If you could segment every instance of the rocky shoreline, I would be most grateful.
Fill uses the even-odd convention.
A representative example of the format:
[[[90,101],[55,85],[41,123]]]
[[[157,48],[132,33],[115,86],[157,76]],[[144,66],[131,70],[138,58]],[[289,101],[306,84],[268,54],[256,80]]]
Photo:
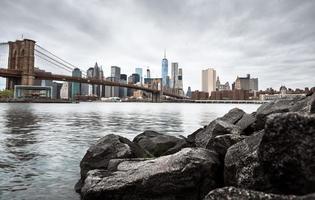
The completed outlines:
[[[234,199],[299,200],[308,200],[315,199],[315,94],[313,88],[311,93],[304,97],[297,97],[277,100],[260,106],[255,113],[248,114],[237,108],[232,109],[225,115],[211,122],[206,126],[199,129],[187,137],[176,137],[151,131],[146,131],[138,135],[131,141],[118,135],[107,135],[90,147],[80,163],[81,171],[81,178],[74,189],[81,194],[83,200],[97,200],[101,199],[116,200],[221,200]]]

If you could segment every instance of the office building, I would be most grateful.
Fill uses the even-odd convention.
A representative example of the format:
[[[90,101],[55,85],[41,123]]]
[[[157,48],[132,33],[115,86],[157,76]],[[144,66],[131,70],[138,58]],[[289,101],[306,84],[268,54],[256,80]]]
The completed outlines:
[[[60,98],[63,99],[70,99],[69,92],[70,87],[70,83],[66,82],[65,81],[62,85],[60,92]]]
[[[120,87],[119,90],[119,97],[122,98],[126,98],[127,96],[127,88],[123,87]],[[120,77],[120,82],[126,84],[127,84],[127,75],[125,74],[121,74]]]
[[[190,85],[187,90],[186,96],[191,98],[192,97],[192,93]]]
[[[80,96],[81,94],[81,84],[77,82],[73,82],[72,85],[72,89],[71,96],[74,100],[76,97],[76,96]],[[80,69],[79,68],[75,68],[72,72],[72,77],[82,77],[82,73]]]
[[[237,77],[237,78],[235,82],[235,89],[238,90],[245,90],[254,91],[258,91],[258,78],[252,78],[251,79],[250,74],[246,74],[248,75],[245,77]]]
[[[147,77],[145,78],[151,78],[150,71],[149,67],[148,69],[147,67]]]
[[[221,84],[219,77],[218,75],[216,83],[216,91],[218,91],[231,90],[229,83],[229,82],[224,83],[226,84]]]
[[[88,84],[88,96],[94,96],[94,86],[90,84]],[[91,78],[91,80],[94,76],[94,67],[93,69],[92,67],[88,69],[87,72],[87,78]]]
[[[168,87],[168,83],[167,79],[168,75],[168,60],[166,58],[166,53],[164,50],[164,58],[162,60],[162,69],[161,73],[162,81],[164,87]]]
[[[140,82],[142,86],[143,83],[143,69],[141,68],[136,68],[135,70],[136,71],[134,72],[140,76]]]
[[[209,69],[202,70],[202,91],[204,92],[208,92],[206,93],[211,94],[211,92],[216,90],[216,70],[215,70],[212,68],[207,68]]]
[[[171,84],[171,88],[174,89],[178,88],[177,86],[178,82],[177,84],[179,72],[178,67],[178,63],[171,63],[171,79],[170,77],[171,81],[170,79]]]
[[[111,66],[111,81],[117,82],[121,82],[120,81],[121,70],[120,67],[115,66]],[[113,96],[111,97],[119,97],[119,87],[113,86],[115,87],[111,87],[112,91],[111,95],[112,94]]]

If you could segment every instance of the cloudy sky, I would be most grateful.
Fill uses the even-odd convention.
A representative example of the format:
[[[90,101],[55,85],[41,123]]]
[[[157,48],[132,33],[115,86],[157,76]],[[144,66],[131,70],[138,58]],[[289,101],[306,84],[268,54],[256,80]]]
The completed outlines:
[[[161,76],[161,61],[165,48],[169,62],[178,62],[184,73],[184,87],[192,86],[192,89],[201,89],[201,70],[210,67],[215,68],[222,82],[228,81],[233,82],[237,76],[244,76],[248,73],[259,78],[259,88],[264,89],[268,87],[279,88],[281,84],[294,88],[298,87],[315,86],[315,0],[160,0],[28,0],[0,0],[0,42],[19,39],[23,33],[24,38],[30,38],[36,40],[38,44],[53,52],[62,58],[85,70],[96,62],[103,66],[106,76],[110,75],[110,66],[115,65],[122,68],[122,73],[132,74],[135,67],[150,67],[152,76]]]

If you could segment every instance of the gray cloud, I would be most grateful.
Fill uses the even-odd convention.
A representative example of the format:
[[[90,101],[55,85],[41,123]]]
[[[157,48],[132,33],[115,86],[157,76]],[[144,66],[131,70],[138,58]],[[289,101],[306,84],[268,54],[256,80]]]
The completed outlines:
[[[149,66],[154,76],[160,76],[161,66],[161,60],[164,48],[166,48],[169,62],[178,62],[183,67],[185,88],[190,85],[195,89],[200,89],[201,80],[201,70],[208,67],[214,67],[222,81],[233,82],[237,75],[244,76],[248,73],[259,78],[260,88],[273,87],[277,88],[282,84],[295,88],[297,87],[314,86],[315,60],[315,2],[311,0],[272,0],[268,1],[256,0],[132,0],[101,1],[67,0],[58,1],[50,0],[1,0],[0,5],[0,37],[2,41],[15,40],[22,34],[26,37],[36,40],[39,44],[83,69],[87,69],[97,61],[104,67],[107,76],[111,65],[121,66],[123,72],[129,74],[133,72],[135,67],[144,67]]]

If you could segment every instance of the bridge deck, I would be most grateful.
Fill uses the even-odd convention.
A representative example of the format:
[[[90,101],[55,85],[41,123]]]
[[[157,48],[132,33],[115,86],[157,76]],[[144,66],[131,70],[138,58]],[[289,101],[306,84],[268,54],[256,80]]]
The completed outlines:
[[[35,72],[34,75],[35,79],[46,80],[50,80],[63,81],[72,82],[85,83],[89,84],[98,85],[113,86],[122,87],[150,92],[150,93],[157,94],[161,93],[161,91],[156,89],[148,88],[131,84],[122,83],[104,80],[102,80],[87,78],[75,77],[63,75],[54,74],[46,72]],[[12,70],[8,69],[0,68],[0,76],[2,77],[17,78],[21,78],[22,76],[22,72],[18,70]],[[175,94],[168,92],[164,92],[163,90],[163,95],[181,99],[184,99],[185,97]]]

